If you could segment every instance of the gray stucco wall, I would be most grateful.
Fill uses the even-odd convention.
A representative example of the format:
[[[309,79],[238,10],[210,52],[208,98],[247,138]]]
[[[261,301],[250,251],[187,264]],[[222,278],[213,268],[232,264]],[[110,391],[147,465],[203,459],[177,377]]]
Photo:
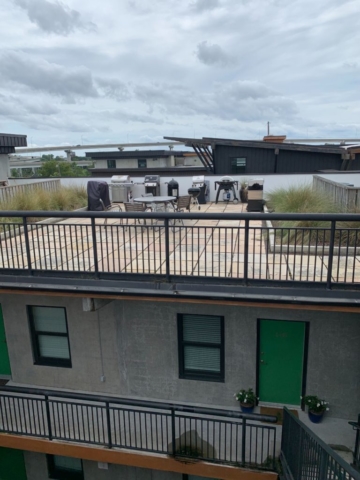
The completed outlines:
[[[13,382],[94,392],[112,393],[125,396],[239,408],[232,395],[240,388],[256,387],[256,361],[257,319],[292,320],[309,322],[309,343],[306,393],[319,395],[329,401],[331,408],[329,415],[341,418],[356,418],[359,409],[360,387],[360,318],[358,314],[314,311],[257,308],[214,305],[132,301],[115,301],[95,313],[83,312],[81,299],[72,298],[6,295],[1,297],[12,371]],[[179,379],[177,329],[177,313],[198,313],[225,316],[225,383]],[[35,305],[66,306],[72,359],[72,368],[36,366],[33,361],[26,309],[26,304]],[[105,382],[101,382],[102,369],[98,321],[99,316]]]
[[[112,464],[108,464],[108,470],[100,469],[97,462],[95,462],[84,460],[83,465],[84,476],[85,480],[170,480],[182,480],[182,475],[178,473],[153,470],[125,466]],[[45,454],[29,452],[24,452],[24,456],[27,475],[27,480],[49,480],[46,458]]]

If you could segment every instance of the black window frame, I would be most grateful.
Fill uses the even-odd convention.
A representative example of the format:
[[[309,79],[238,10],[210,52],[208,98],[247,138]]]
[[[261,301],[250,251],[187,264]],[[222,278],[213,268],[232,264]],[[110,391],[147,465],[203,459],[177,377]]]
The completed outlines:
[[[245,174],[246,172],[247,161],[247,157],[230,157],[231,165],[230,163],[231,169],[231,174]],[[237,166],[236,164],[234,165],[233,163],[237,161],[239,159],[244,159],[245,161],[245,165],[242,167]]]
[[[147,159],[139,159],[137,160],[138,162],[138,168],[147,168]]]
[[[108,159],[107,162],[107,167],[108,169],[112,169],[116,168],[116,160],[114,159]]]
[[[68,368],[72,368],[71,354],[69,334],[67,318],[67,312],[65,307],[50,306],[44,305],[27,305],[27,311],[29,322],[33,353],[34,361],[34,365],[51,366]],[[59,333],[43,331],[39,332],[35,329],[34,315],[33,315],[32,307],[41,308],[59,308],[64,310],[65,321],[66,329],[66,333]],[[43,335],[56,336],[66,337],[68,341],[69,355],[69,359],[64,359],[53,357],[43,357],[40,353],[38,338],[39,335]]]
[[[179,368],[179,378],[184,379],[218,382],[225,383],[225,347],[224,324],[224,316],[216,315],[202,315],[202,316],[220,318],[220,326],[221,344],[217,344],[198,342],[189,342],[183,340],[183,315],[192,315],[197,316],[202,314],[177,314],[178,338],[178,346]],[[219,348],[220,352],[220,372],[218,373],[203,371],[200,370],[196,371],[185,371],[184,361],[185,359],[184,350],[186,345],[198,346],[203,348],[207,346],[210,348]]]
[[[47,461],[48,471],[49,478],[57,480],[84,480],[83,462],[80,458],[81,464],[81,471],[77,471],[64,468],[60,468],[55,465],[55,458],[54,460],[55,455],[46,454]]]

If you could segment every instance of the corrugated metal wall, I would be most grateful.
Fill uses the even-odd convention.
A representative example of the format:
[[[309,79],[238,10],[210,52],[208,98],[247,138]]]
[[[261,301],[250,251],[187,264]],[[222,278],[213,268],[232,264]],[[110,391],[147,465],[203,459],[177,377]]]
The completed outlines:
[[[1,134],[0,135],[0,146],[5,147],[26,147],[27,145],[27,137],[23,135],[22,135]]]
[[[253,148],[245,147],[236,147],[220,145],[216,145],[215,150],[215,174],[222,175],[231,174],[231,159],[233,158],[246,157],[247,160],[246,165],[246,174],[269,173],[274,173],[275,163],[275,156],[274,149]]]
[[[231,158],[246,157],[246,170],[245,174],[298,173],[311,173],[331,169],[340,170],[342,162],[341,155],[332,153],[311,152],[288,150],[284,150],[280,149],[276,161],[275,148],[240,147],[220,145],[216,145],[215,150],[215,174],[222,175],[231,175]],[[354,169],[360,168],[360,157],[352,163]]]
[[[333,169],[340,170],[342,162],[341,155],[329,153],[306,152],[302,151],[280,150],[278,155],[277,170],[278,173],[309,173],[321,170]]]

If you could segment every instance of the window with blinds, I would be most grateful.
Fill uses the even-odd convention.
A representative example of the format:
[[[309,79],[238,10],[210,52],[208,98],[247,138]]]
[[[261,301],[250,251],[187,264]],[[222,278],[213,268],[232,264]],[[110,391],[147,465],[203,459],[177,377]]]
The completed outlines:
[[[214,316],[179,314],[178,319],[179,362],[180,378],[220,381],[224,381],[224,326],[223,317]]]
[[[67,457],[55,455],[47,455],[47,459],[49,478],[60,480],[84,480],[83,468],[81,459]]]
[[[28,306],[28,311],[35,364],[55,366],[71,367],[71,362],[69,342],[67,326],[66,312],[65,308],[59,307]]]

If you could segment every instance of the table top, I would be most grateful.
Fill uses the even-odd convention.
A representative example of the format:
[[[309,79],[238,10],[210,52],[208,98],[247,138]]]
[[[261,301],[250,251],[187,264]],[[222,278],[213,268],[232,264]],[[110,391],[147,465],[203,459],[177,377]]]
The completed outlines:
[[[175,196],[154,196],[150,197],[140,197],[134,198],[133,202],[144,203],[168,203],[172,202],[177,199],[176,198]]]

